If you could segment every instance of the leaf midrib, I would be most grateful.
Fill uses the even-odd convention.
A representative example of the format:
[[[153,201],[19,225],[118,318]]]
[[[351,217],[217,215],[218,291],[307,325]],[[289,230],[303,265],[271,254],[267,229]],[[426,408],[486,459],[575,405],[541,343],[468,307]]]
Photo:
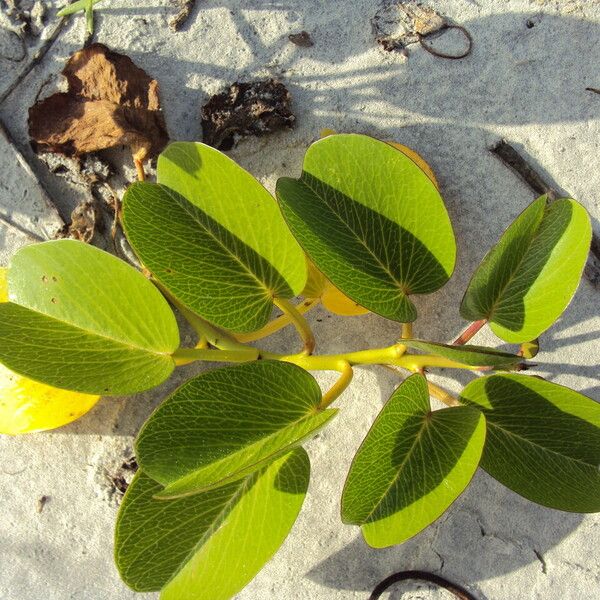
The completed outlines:
[[[161,589],[166,588],[179,574],[196,553],[200,551],[205,544],[220,527],[225,520],[227,516],[235,507],[235,506],[257,481],[260,476],[264,474],[260,470],[250,474],[240,482],[240,487],[224,505],[205,532],[191,550],[181,562],[170,578],[163,584]],[[161,536],[158,541],[166,536]],[[165,535],[169,535],[168,531]]]
[[[214,489],[235,481],[237,476],[247,470],[266,463],[287,449],[291,449],[291,445],[300,443],[306,436],[311,434],[315,429],[311,429],[301,438],[288,441],[285,445],[276,450],[271,451],[268,455],[260,459],[245,465],[226,477],[215,481],[209,485],[172,496],[160,496],[161,500],[175,499],[187,497]],[[196,470],[196,473],[205,470],[212,469],[216,469],[216,465],[224,463],[231,460],[236,454],[240,454],[249,448],[261,444],[265,445],[279,434],[288,431],[320,413],[316,413],[313,415],[308,414],[301,418],[292,422],[276,432],[259,440],[221,460]],[[193,475],[193,472],[165,486],[165,489],[176,483]],[[323,426],[326,421],[324,421],[317,426]],[[330,410],[326,413],[333,415]]]
[[[47,314],[15,302],[10,302],[7,304],[12,304],[30,311],[35,314],[56,322],[71,328],[78,330],[91,337],[95,337],[112,342],[113,343],[122,345],[126,349],[136,350],[148,354],[161,357],[170,357],[172,353],[166,352],[160,352],[139,346],[136,344],[117,339],[105,334],[96,332],[68,322],[55,316]]]
[[[395,284],[402,296],[408,296],[408,290],[402,289],[406,286],[405,282],[399,281],[391,272],[388,265],[384,264],[381,260],[371,249],[361,237],[338,213],[317,190],[313,189],[309,183],[302,178],[297,181],[309,189],[313,193],[328,207],[331,212],[338,220],[360,243],[382,269],[388,274],[390,278]]]
[[[407,462],[411,457],[415,449],[419,443],[424,432],[428,428],[428,423],[425,417],[426,415],[421,413],[420,415],[423,419],[423,424],[416,436],[414,441],[406,455],[398,467],[397,473],[396,474],[381,496],[379,500],[369,513],[363,520],[363,524],[368,523],[373,514],[374,514],[386,497],[391,489],[397,482],[402,474]]]
[[[519,260],[512,270],[505,284],[498,293],[496,298],[487,314],[485,318],[492,320],[495,312],[503,299],[504,294],[509,286],[512,284],[516,277],[515,272],[516,274],[525,260],[531,247],[539,237],[542,224],[547,215],[548,204],[546,204],[542,212],[542,215],[539,221],[535,227],[534,232],[527,246]],[[538,278],[536,278],[529,289],[530,289]]]
[[[245,264],[237,254],[236,254],[223,242],[205,225],[200,221],[194,213],[194,209],[204,212],[201,207],[195,205],[185,198],[185,203],[179,202],[177,197],[173,196],[169,188],[162,186],[173,199],[182,207],[183,211],[189,215],[191,219],[211,237],[219,247],[220,247],[238,263],[257,283],[259,287],[264,289],[268,298],[273,297],[273,291],[269,289],[265,281],[262,281],[249,265]],[[268,261],[256,250],[253,247],[252,250],[268,263]],[[268,264],[272,269],[277,270],[270,263]],[[191,210],[185,205],[190,204]]]

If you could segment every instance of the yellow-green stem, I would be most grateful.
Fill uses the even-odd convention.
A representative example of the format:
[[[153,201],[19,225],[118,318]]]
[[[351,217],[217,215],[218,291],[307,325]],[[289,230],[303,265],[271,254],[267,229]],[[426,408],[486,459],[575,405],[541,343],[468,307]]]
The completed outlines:
[[[340,376],[336,382],[323,396],[319,406],[319,409],[323,410],[336,400],[345,390],[351,382],[353,375],[353,370],[351,365],[346,361],[340,361],[340,362],[336,370],[339,370]]]
[[[246,350],[247,346],[237,340],[229,333],[209,323],[183,305],[180,301],[171,294],[168,289],[155,279],[151,277],[151,280],[181,313],[198,335],[201,341],[203,339],[210,345],[223,350]]]
[[[267,337],[275,333],[285,327],[291,324],[291,319],[289,315],[285,313],[270,321],[270,322],[262,328],[254,332],[235,335],[236,339],[242,343],[246,343],[259,340]],[[295,306],[298,313],[305,314],[320,303],[320,299],[315,298],[313,299],[308,299]]]
[[[460,406],[460,403],[457,398],[456,398],[441,388],[429,381],[427,381],[428,386],[430,395],[435,398],[439,400],[448,406],[453,407]]]
[[[294,325],[300,336],[303,342],[303,352],[308,355],[313,353],[315,346],[315,340],[314,335],[308,323],[293,303],[286,299],[280,298],[275,298],[274,303],[288,318],[290,322]]]
[[[174,352],[172,356],[177,366],[179,366],[191,363],[196,361],[219,362],[231,362],[235,363],[250,362],[257,360],[259,356],[259,350],[252,348],[246,348],[242,350],[221,350],[194,348],[187,349],[185,348],[180,348]]]

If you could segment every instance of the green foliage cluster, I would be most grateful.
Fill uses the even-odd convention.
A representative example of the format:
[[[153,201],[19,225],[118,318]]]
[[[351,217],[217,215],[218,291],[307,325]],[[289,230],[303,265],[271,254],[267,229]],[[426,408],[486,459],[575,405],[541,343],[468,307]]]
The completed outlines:
[[[388,144],[360,134],[326,136],[308,149],[300,178],[278,180],[277,201],[250,175],[219,151],[203,144],[173,143],[158,159],[158,183],[135,183],[124,196],[122,221],[128,239],[149,277],[107,253],[74,241],[53,241],[21,249],[14,257],[8,274],[9,302],[0,305],[0,361],[24,376],[62,388],[106,395],[132,394],[164,382],[177,365],[198,361],[235,363],[194,377],[168,397],[148,419],[135,442],[139,469],[123,500],[116,528],[115,560],[123,580],[136,591],[160,590],[163,600],[228,599],[248,583],[283,543],[301,508],[309,484],[310,462],[301,444],[334,420],[337,410],[329,407],[350,383],[353,365],[386,364],[412,373],[391,395],[355,456],[341,497],[341,520],[359,526],[367,543],[377,548],[402,543],[437,519],[463,491],[479,466],[510,489],[535,502],[565,511],[600,511],[600,405],[573,390],[521,373],[530,344],[560,316],[577,289],[592,233],[588,214],[575,200],[538,198],[515,220],[475,272],[460,307],[461,315],[475,322],[454,345],[412,339],[410,324],[418,315],[411,296],[432,293],[449,281],[455,265],[456,245],[450,220],[436,185],[412,159]],[[327,278],[348,298],[370,311],[402,324],[402,337],[388,347],[325,355],[313,354],[314,337],[301,311],[314,303],[320,286],[309,274],[307,258],[317,267],[320,282]],[[469,369],[479,374],[456,399],[426,380],[426,370],[439,367]],[[278,354],[247,345],[290,323],[296,326],[305,347],[298,353]],[[523,345],[513,353],[463,344],[485,321],[503,341]],[[172,304],[199,333],[197,347],[181,348]],[[338,370],[339,381],[324,395],[309,371]],[[441,410],[431,410],[430,395],[448,404]],[[283,313],[271,321],[274,306]]]

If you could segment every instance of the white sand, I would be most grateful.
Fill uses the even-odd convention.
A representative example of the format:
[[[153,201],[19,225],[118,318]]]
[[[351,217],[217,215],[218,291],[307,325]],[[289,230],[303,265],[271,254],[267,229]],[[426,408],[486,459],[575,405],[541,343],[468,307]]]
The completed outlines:
[[[234,81],[267,76],[281,77],[293,94],[297,128],[264,139],[244,141],[230,154],[271,188],[280,174],[298,174],[304,150],[323,127],[371,134],[410,145],[423,154],[436,171],[456,229],[460,247],[457,273],[444,290],[418,301],[422,320],[416,323],[417,336],[448,341],[463,325],[456,308],[473,268],[507,224],[533,199],[530,190],[485,149],[502,135],[535,158],[548,176],[588,207],[600,234],[599,188],[600,97],[584,89],[600,86],[600,2],[596,0],[444,0],[434,3],[438,9],[469,29],[475,41],[473,55],[462,61],[440,60],[415,47],[407,59],[383,52],[374,42],[369,20],[379,4],[374,1],[259,0],[199,1],[188,28],[175,35],[165,25],[174,12],[166,1],[115,0],[99,11],[97,40],[128,54],[159,81],[171,137],[190,140],[200,139],[199,107],[209,96]],[[433,570],[469,587],[480,597],[492,600],[592,598],[599,593],[599,517],[567,514],[532,505],[479,472],[470,488],[440,521],[403,546],[375,552],[364,544],[357,529],[339,523],[339,498],[350,457],[397,381],[387,370],[359,369],[352,387],[339,402],[342,412],[336,423],[309,444],[314,476],[304,510],[283,548],[239,598],[245,600],[287,599],[333,600],[366,599],[377,582],[395,571],[414,568]],[[129,454],[134,433],[174,380],[160,390],[125,400],[107,399],[80,421],[55,433],[0,440],[0,600],[108,600],[158,597],[135,594],[122,586],[112,562],[112,530],[117,507],[104,478]],[[599,399],[599,292],[584,280],[569,311],[542,339],[539,374]],[[80,17],[66,31],[43,62],[0,107],[0,114],[27,153],[26,114],[43,80],[61,69],[66,56],[81,46],[84,26]],[[343,323],[318,310],[312,314],[321,352],[388,344],[397,334],[396,325],[371,316]],[[39,175],[65,217],[82,195],[39,168]],[[14,210],[15,198],[3,183],[15,180],[16,161],[1,161],[0,209]],[[22,242],[0,225],[0,256],[5,257]],[[33,183],[31,193],[21,201],[23,214],[34,214],[44,202]],[[312,33],[314,48],[299,48],[288,42],[287,35],[304,29]],[[443,593],[422,591],[425,586],[405,585],[406,598],[443,598]],[[457,391],[468,375],[445,372],[438,381]],[[1,61],[0,93],[17,70]],[[297,343],[288,332],[273,340],[274,347],[284,348]],[[35,511],[40,495],[51,497],[41,514]],[[490,334],[482,333],[475,341],[499,345]],[[318,379],[325,385],[333,380],[325,374]],[[49,224],[57,218],[46,212]]]

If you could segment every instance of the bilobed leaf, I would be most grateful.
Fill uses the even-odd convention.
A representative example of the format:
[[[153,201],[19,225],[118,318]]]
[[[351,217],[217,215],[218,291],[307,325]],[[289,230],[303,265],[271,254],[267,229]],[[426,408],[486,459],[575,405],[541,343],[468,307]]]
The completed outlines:
[[[162,487],[142,471],[136,474],[124,497],[117,521],[115,544],[115,559],[122,579],[136,591],[161,591],[160,600],[228,600],[248,583],[274,554],[286,538],[300,510],[308,487],[310,468],[308,456],[302,448],[298,448],[246,478],[198,495],[167,501],[154,499]]]
[[[488,319],[493,332],[503,340],[513,343],[526,342],[535,338],[553,324],[569,303],[578,285],[588,254],[591,238],[591,224],[586,210],[574,200],[563,199],[548,203],[546,196],[542,196],[532,203],[507,229],[496,246],[488,253],[474,274],[462,301],[460,312],[464,318],[472,320]]]
[[[421,350],[425,352],[450,359],[471,366],[487,366],[504,369],[516,366],[523,361],[522,357],[483,346],[467,345],[456,346],[433,342],[424,341],[413,339],[404,339],[400,342],[408,347]]]
[[[487,439],[481,465],[490,475],[514,491],[534,502],[557,509],[576,512],[600,512],[600,404],[568,388],[536,378],[513,374],[499,374],[478,379],[470,383],[462,392],[461,401],[478,408],[485,414],[488,428]]]
[[[253,177],[221,152],[203,144],[173,143],[161,154],[158,164],[158,184],[138,183],[129,188],[124,199],[123,224],[130,243],[144,264],[153,274],[176,298],[190,309],[216,325],[235,332],[250,332],[264,326],[271,315],[274,297],[291,298],[300,293],[306,281],[306,265],[304,253],[287,228],[274,199]]]
[[[419,532],[440,516],[468,485],[479,463],[485,440],[485,419],[480,411],[469,407],[449,408],[431,412],[426,379],[416,373],[401,384],[384,407],[355,456],[345,486],[342,499],[342,518],[345,523],[360,525],[366,542],[374,547],[384,547],[401,543]]]
[[[272,361],[259,361],[219,369],[204,373],[185,384],[157,408],[141,430],[136,443],[136,454],[141,468],[151,477],[167,487],[158,495],[168,498],[192,494],[244,477],[313,435],[338,412],[334,409],[318,411],[321,395],[319,386],[309,373],[292,364]]]
[[[89,245],[72,240],[60,240],[24,247],[13,256],[8,276],[9,302],[0,304],[0,360],[10,369],[24,376],[56,387],[94,394],[126,394],[144,390],[162,383],[174,369],[172,354],[179,344],[179,334],[175,318],[165,299],[143,275],[119,259]]]
[[[299,179],[281,178],[277,184],[277,196],[287,223],[314,263],[335,286],[361,306],[391,319],[404,322],[416,319],[416,310],[408,295],[430,293],[444,285],[453,271],[456,251],[453,231],[443,202],[433,182],[411,159],[388,144],[363,135],[342,134],[325,137],[312,145],[305,156],[302,175]]]

